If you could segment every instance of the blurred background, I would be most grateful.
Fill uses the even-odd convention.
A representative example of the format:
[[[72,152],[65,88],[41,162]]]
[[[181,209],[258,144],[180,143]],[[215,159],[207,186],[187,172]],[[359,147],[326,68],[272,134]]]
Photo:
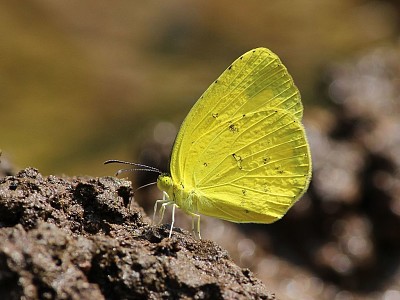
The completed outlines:
[[[214,1],[205,0],[135,1],[65,1],[31,0],[22,4],[15,1],[0,1],[0,146],[3,172],[7,174],[28,166],[37,167],[43,174],[104,176],[114,174],[118,166],[104,166],[103,161],[114,158],[144,163],[166,170],[171,147],[179,126],[192,105],[213,80],[232,62],[244,52],[259,46],[268,47],[280,56],[301,92],[305,109],[304,121],[311,145],[314,173],[309,191],[280,222],[270,225],[236,225],[205,217],[202,228],[203,237],[217,242],[227,249],[236,263],[253,271],[279,299],[400,299],[400,39],[400,4],[396,1],[346,0]],[[160,197],[158,191],[148,188],[135,197],[151,213],[154,200]],[[131,178],[135,185],[153,182],[155,177],[147,176]],[[187,219],[182,215],[177,225],[188,229]]]

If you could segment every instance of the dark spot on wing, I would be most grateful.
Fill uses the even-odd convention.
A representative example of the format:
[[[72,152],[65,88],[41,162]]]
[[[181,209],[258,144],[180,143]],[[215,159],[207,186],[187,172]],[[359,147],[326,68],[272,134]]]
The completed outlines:
[[[238,154],[237,156],[234,152],[232,155],[233,157],[236,161],[239,169],[242,170],[242,159]]]
[[[276,168],[275,166],[275,170],[276,170],[278,174],[283,174],[284,172],[281,168],[281,166],[277,166]]]
[[[229,124],[229,130],[232,132],[238,132],[239,130],[239,129],[235,124],[231,124],[230,126]]]

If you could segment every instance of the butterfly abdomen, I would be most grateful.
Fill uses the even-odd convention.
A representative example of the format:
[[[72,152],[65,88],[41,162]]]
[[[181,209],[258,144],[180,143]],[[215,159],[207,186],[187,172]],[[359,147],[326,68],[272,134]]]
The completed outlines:
[[[192,214],[192,213],[196,214],[200,211],[198,209],[199,205],[199,201],[201,198],[199,191],[192,187],[188,187],[184,186],[181,184],[176,184],[173,189],[174,191],[174,201],[185,213]]]

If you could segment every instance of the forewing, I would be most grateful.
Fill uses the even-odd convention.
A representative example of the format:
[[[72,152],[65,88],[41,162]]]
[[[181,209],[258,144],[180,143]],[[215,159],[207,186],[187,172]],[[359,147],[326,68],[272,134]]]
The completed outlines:
[[[192,108],[182,125],[175,142],[171,158],[171,174],[174,180],[193,184],[193,171],[197,166],[193,165],[191,158],[199,152],[203,146],[213,139],[216,134],[215,129],[229,121],[250,112],[272,108],[282,109],[290,112],[300,120],[303,112],[300,95],[291,77],[277,55],[265,48],[258,48],[245,53],[223,72],[221,76],[209,87]]]

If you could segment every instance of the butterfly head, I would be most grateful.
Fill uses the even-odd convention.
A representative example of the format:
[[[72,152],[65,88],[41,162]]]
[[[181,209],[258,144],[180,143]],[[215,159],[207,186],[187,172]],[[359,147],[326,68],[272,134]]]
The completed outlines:
[[[165,191],[168,195],[172,195],[173,186],[173,182],[171,177],[170,175],[166,173],[161,173],[163,174],[160,174],[157,180],[157,186],[161,191]]]

